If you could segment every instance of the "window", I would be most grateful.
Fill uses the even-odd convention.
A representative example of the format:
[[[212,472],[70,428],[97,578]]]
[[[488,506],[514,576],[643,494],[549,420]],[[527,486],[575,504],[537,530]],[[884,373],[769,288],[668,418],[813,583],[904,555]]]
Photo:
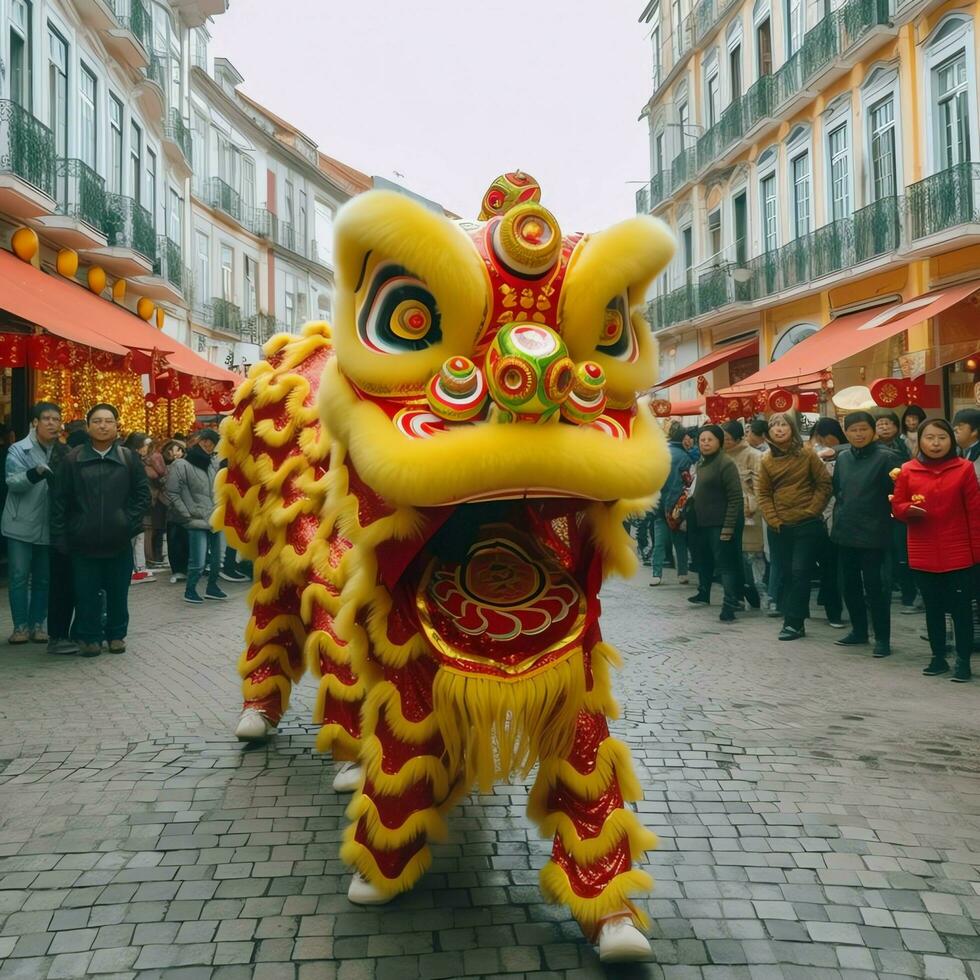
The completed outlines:
[[[871,107],[869,114],[871,149],[871,164],[872,196],[873,202],[897,194],[896,165],[896,146],[894,96],[890,96]]]
[[[801,48],[804,32],[804,8],[802,0],[787,0],[786,4],[787,40],[787,59]]]
[[[302,189],[299,193],[298,224],[297,234],[298,238],[298,246],[301,253],[305,255],[307,246],[308,238],[307,201],[307,193]]]
[[[678,123],[680,134],[680,145],[682,150],[687,149],[689,136],[690,118],[689,105],[686,100],[678,106]]]
[[[671,0],[671,29],[673,33],[673,43],[674,55],[675,61],[682,51],[683,20],[681,0]]]
[[[109,95],[109,104],[110,138],[109,184],[112,192],[120,195],[123,191],[123,105],[115,96]]]
[[[659,7],[654,11],[652,19],[654,23],[650,36],[653,56],[653,75],[652,79],[654,89],[658,88],[661,82],[662,73],[661,56],[661,45],[660,12]]]
[[[331,264],[333,256],[333,224],[334,214],[333,209],[324,203],[316,201],[314,207],[314,218],[315,226],[314,230],[316,250],[316,258],[323,263]]]
[[[740,267],[744,267],[748,259],[748,218],[747,195],[744,191],[733,197],[733,212],[735,255],[736,264]]]
[[[195,234],[196,246],[196,266],[198,291],[202,297],[209,297],[211,293],[210,264],[210,244],[208,235],[198,230]]]
[[[947,169],[970,159],[970,151],[969,94],[965,51],[961,51],[934,70],[934,86],[937,98],[938,126],[938,161],[941,169]]]
[[[757,27],[757,69],[759,77],[772,74],[773,61],[770,19],[766,17]]]
[[[682,252],[684,283],[690,283],[692,276],[692,269],[694,261],[693,254],[693,233],[690,225],[682,230],[681,236],[682,240]]]
[[[734,101],[741,97],[742,93],[742,55],[741,44],[737,44],[729,51],[730,91],[730,101]]]
[[[285,287],[284,292],[284,299],[285,321],[290,328],[295,328],[296,324],[296,276],[287,273],[284,278]]]
[[[767,252],[774,251],[778,246],[777,199],[776,194],[776,174],[772,173],[760,180],[760,192],[763,251]]]
[[[810,203],[810,167],[809,154],[805,152],[793,158],[791,165],[793,188],[794,216],[794,237],[799,238],[809,233],[810,229],[811,208]]]
[[[147,147],[146,160],[145,183],[144,203],[151,215],[154,226],[156,225],[157,197],[157,157],[154,151]]]
[[[48,111],[48,125],[54,134],[56,155],[63,158],[67,156],[68,136],[68,44],[49,23],[48,30],[48,94],[49,98]]]
[[[80,67],[80,119],[79,150],[80,158],[86,165],[95,170],[97,166],[97,134],[98,130],[97,107],[97,81],[95,76],[83,63]]]
[[[254,162],[250,157],[243,155],[241,159],[241,194],[243,202],[246,208],[251,209],[255,207],[255,166]]]
[[[779,338],[773,348],[771,361],[775,361],[786,353],[792,348],[817,332],[819,328],[811,324],[797,324],[787,329]]]
[[[709,258],[717,262],[720,258],[722,250],[722,224],[721,213],[720,209],[709,214],[708,219],[708,246]]]
[[[182,232],[183,200],[175,188],[170,188],[167,221],[167,234],[171,241],[179,245],[182,244]]]
[[[234,302],[234,288],[233,284],[234,260],[234,253],[232,247],[222,243],[220,250],[221,288],[222,299],[230,303]]]
[[[27,0],[13,0],[11,12],[10,31],[10,94],[12,101],[24,108],[30,110],[33,104],[32,94],[33,58],[32,30],[33,18],[32,4]]]
[[[658,174],[662,172],[664,168],[664,131],[660,130],[654,137],[654,148],[653,173]]]
[[[284,209],[285,219],[290,225],[294,227],[295,218],[294,211],[294,205],[295,193],[293,184],[290,180],[286,180],[284,184]]]
[[[709,129],[717,123],[719,116],[719,79],[717,71],[706,80],[706,104],[705,108],[706,122],[706,129]]]
[[[850,194],[849,144],[847,124],[845,123],[830,132],[828,139],[830,164],[831,220],[835,221],[851,215]]]
[[[140,126],[136,123],[131,121],[130,148],[130,185],[133,197],[138,203],[142,202],[141,190],[142,182],[142,167],[141,163],[142,157],[142,132]]]
[[[258,271],[256,261],[246,254],[243,258],[243,312],[246,317],[253,317],[258,312],[258,302],[257,281]]]

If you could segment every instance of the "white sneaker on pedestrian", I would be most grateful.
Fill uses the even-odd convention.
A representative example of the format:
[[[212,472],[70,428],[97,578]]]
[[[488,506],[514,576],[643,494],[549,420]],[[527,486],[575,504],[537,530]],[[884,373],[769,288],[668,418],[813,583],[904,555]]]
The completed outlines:
[[[649,959],[651,953],[651,948],[647,939],[632,922],[631,916],[623,915],[606,921],[600,929],[597,942],[600,962],[632,962]]]
[[[686,576],[679,576],[677,580],[678,584],[683,585],[687,585],[690,581],[689,576],[685,575]]]
[[[662,581],[662,576],[653,576],[649,584],[651,587],[655,587],[661,585]]]
[[[170,584],[175,584],[181,581],[185,581],[187,576],[183,573],[175,573],[170,576],[169,580]]]

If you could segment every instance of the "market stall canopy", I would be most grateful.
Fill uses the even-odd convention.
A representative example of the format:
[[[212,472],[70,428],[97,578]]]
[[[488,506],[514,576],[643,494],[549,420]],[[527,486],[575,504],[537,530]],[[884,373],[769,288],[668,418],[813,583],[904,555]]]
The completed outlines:
[[[703,413],[705,406],[705,398],[699,398],[681,401],[670,401],[670,416],[678,416],[682,417],[693,416],[699,416]]]
[[[75,343],[120,355],[126,355],[130,349],[149,352],[155,350],[167,354],[179,344],[134,314],[96,295],[83,286],[57,276],[45,274],[0,248],[0,308],[31,323],[39,325],[52,334]]]
[[[796,345],[778,359],[737,384],[717,392],[722,396],[737,396],[745,393],[776,388],[800,388],[818,385],[829,378],[833,365],[845,360],[926,321],[966,298],[980,288],[980,280],[972,280],[923,295],[907,302],[896,303],[841,316]]]
[[[733,360],[757,354],[759,350],[759,338],[755,337],[745,342],[716,349],[668,378],[655,384],[654,390],[662,389],[681,382],[701,375]]]
[[[178,349],[166,354],[167,366],[182,374],[223,384],[237,386],[244,380],[242,376],[210,362],[205,359],[186,346],[178,345]]]

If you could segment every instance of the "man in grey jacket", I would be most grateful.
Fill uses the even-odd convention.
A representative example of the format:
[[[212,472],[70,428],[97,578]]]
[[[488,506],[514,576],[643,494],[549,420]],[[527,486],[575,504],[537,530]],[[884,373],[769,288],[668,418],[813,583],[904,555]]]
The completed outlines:
[[[39,402],[31,409],[31,429],[28,436],[10,447],[5,464],[5,476],[8,492],[0,525],[3,535],[8,541],[9,569],[9,596],[13,625],[9,643],[48,642],[45,625],[47,615],[50,566],[50,521],[49,482],[51,475],[51,455],[62,426],[60,407],[50,402]]]
[[[200,432],[197,443],[188,450],[186,456],[173,462],[168,473],[166,489],[170,510],[188,532],[189,560],[184,601],[199,605],[205,600],[222,600],[228,598],[218,585],[221,562],[220,534],[211,530],[211,516],[215,506],[214,483],[217,472],[217,463],[214,454],[219,438],[218,433],[209,428]],[[208,579],[204,597],[199,594],[197,587],[206,567],[208,572]]]

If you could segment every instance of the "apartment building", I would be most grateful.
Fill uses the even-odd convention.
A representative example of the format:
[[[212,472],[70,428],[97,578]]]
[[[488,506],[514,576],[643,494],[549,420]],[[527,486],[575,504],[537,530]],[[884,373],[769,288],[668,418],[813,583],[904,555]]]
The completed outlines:
[[[212,361],[238,367],[256,360],[261,342],[278,330],[294,331],[308,319],[331,319],[333,304],[333,224],[335,212],[348,198],[373,186],[371,178],[323,154],[311,138],[240,91],[243,79],[228,59],[209,57],[207,31],[203,26],[192,35],[190,127],[194,159],[190,260],[193,284],[192,323],[194,349]]]
[[[650,0],[639,18],[650,38],[653,66],[650,95],[641,113],[649,129],[651,178],[637,191],[637,211],[662,217],[677,235],[676,259],[657,283],[647,309],[661,349],[661,396],[671,401],[673,414],[699,415],[713,394],[733,399],[731,412],[741,415],[745,396],[764,407],[768,393],[789,392],[830,412],[833,392],[856,384],[870,386],[879,404],[899,405],[916,397],[938,411],[975,404],[980,333],[976,291],[980,286],[980,161],[977,30],[979,5],[924,0],[702,0]]]

